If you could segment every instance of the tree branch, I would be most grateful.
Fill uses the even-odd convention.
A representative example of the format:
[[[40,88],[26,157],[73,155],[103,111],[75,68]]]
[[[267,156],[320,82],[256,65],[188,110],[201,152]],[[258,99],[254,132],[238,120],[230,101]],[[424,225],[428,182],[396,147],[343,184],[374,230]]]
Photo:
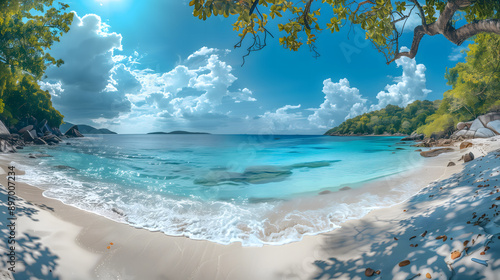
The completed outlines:
[[[414,35],[412,45],[410,51],[406,52],[402,52],[396,51],[394,58],[387,62],[387,65],[404,56],[411,58],[415,57],[418,51],[419,44],[424,35],[435,36],[433,35],[441,34],[451,42],[457,45],[461,45],[467,39],[480,33],[491,33],[500,34],[500,19],[487,19],[473,22],[456,29],[451,24],[451,20],[453,16],[458,9],[466,7],[473,3],[469,0],[449,0],[436,22],[430,24],[417,26],[414,30]],[[420,9],[421,7],[416,0],[410,0]],[[425,24],[425,17],[422,19]]]

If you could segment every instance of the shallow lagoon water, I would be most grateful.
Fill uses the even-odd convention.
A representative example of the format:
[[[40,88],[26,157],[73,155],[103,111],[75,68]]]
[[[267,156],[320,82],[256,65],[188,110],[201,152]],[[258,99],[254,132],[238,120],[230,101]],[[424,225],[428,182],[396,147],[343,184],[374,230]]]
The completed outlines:
[[[323,200],[320,204],[309,207],[300,201],[322,196],[318,193],[338,193],[344,188],[363,188],[367,182],[403,172],[422,164],[423,160],[409,143],[400,143],[400,137],[340,137],[318,136],[261,135],[88,135],[84,138],[67,140],[70,145],[27,147],[16,160],[20,168],[27,170],[22,180],[45,190],[44,195],[85,210],[122,222],[171,235],[202,239],[225,244],[240,242],[245,246],[277,245],[299,240],[305,235],[310,235],[335,229],[345,220],[361,217],[371,209],[397,203],[403,198],[386,198],[381,194],[352,202]],[[28,159],[27,153],[44,153],[53,156],[34,159]]]

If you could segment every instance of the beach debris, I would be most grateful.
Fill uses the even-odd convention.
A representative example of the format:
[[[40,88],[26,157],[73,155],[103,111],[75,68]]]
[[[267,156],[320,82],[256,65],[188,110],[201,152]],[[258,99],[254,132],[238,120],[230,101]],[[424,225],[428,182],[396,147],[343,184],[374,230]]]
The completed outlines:
[[[107,246],[107,249],[110,249],[112,245],[114,245],[114,243],[112,242],[109,243],[111,246]]]
[[[477,263],[481,264],[485,266],[488,266],[487,261],[488,260],[482,260],[475,258],[471,258],[471,260]]]
[[[411,236],[409,240],[411,240],[415,238],[416,238],[416,236],[412,236],[412,238]]]
[[[399,266],[402,267],[406,266],[410,264],[410,261],[409,260],[405,260],[401,262],[400,261]]]
[[[420,236],[425,237],[426,236],[428,231],[427,230]]]
[[[460,257],[461,255],[460,251],[456,250],[457,251],[453,251],[451,254],[451,259],[454,260]]]
[[[374,270],[370,268],[366,268],[365,273],[366,276],[369,277],[374,276],[372,275],[376,272]]]
[[[112,247],[108,246],[107,245],[107,249],[110,249]]]
[[[408,279],[409,280],[411,280],[417,277],[421,276],[421,274],[419,273],[415,275]]]
[[[443,239],[443,243],[444,242],[447,240],[447,236],[446,235],[442,235],[435,238],[437,239],[440,240],[438,239]]]
[[[426,278],[431,279],[432,277],[430,273],[426,273]]]

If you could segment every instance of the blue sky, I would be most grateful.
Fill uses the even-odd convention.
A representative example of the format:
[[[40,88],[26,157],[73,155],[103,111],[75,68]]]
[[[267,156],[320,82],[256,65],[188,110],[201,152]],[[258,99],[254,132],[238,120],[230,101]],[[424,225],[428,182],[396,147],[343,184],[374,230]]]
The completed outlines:
[[[441,36],[423,37],[416,60],[404,58],[386,66],[384,55],[376,51],[360,30],[348,34],[348,29],[334,34],[324,30],[319,36],[317,46],[320,56],[316,60],[306,47],[297,52],[286,51],[278,43],[279,33],[274,27],[270,29],[276,39],[270,38],[266,48],[247,57],[245,65],[241,67],[244,48],[234,49],[234,45],[239,39],[231,25],[235,18],[213,17],[204,22],[193,16],[187,0],[170,1],[156,0],[139,1],[125,0],[66,1],[76,14],[71,30],[50,50],[53,56],[65,60],[65,65],[47,70],[47,78],[41,82],[42,87],[52,92],[54,106],[64,115],[66,121],[108,128],[121,133],[145,133],[153,131],[187,130],[225,133],[321,134],[350,117],[391,104],[403,106],[416,99],[441,99],[444,91],[449,89],[444,79],[445,67],[452,67],[459,61],[463,61],[462,47],[456,47]],[[403,38],[403,46],[410,46],[413,33],[407,32]],[[412,18],[413,24],[419,23]]]

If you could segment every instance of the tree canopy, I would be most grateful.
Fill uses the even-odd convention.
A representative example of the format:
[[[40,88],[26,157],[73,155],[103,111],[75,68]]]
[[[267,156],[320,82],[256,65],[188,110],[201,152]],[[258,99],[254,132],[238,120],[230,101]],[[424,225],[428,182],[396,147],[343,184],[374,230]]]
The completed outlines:
[[[62,122],[62,115],[52,107],[49,93],[40,89],[37,81],[42,77],[44,72],[49,65],[61,65],[64,61],[53,58],[47,51],[53,43],[59,41],[59,37],[68,31],[73,18],[73,13],[64,12],[69,6],[60,2],[58,8],[52,6],[54,0],[1,0],[0,5],[0,113],[6,123],[14,126],[20,118],[27,116],[33,116],[39,119],[47,119],[50,125],[58,127]]]
[[[447,69],[445,76],[452,89],[444,93],[443,100],[432,101],[416,101],[410,104],[404,109],[390,104],[384,109],[367,113],[345,121],[339,126],[330,130],[325,134],[334,135],[399,133],[408,134],[415,132],[430,136],[435,133],[444,135],[451,134],[455,129],[455,125],[461,121],[469,121],[474,119],[478,116],[493,111],[500,111],[500,36],[492,34],[480,34],[474,38],[474,44],[470,44],[466,54],[465,62],[461,62],[451,69]]]
[[[345,121],[340,125],[327,131],[325,134],[330,135],[366,135],[371,134],[380,135],[385,133],[394,134],[398,133],[405,134],[410,134],[415,131],[418,127],[424,125],[427,118],[435,113],[436,109],[439,105],[439,101],[435,102],[427,101],[428,100],[422,101],[417,100],[403,108],[393,105],[388,105],[383,109],[367,113]]]
[[[443,100],[435,114],[431,116],[426,120],[426,124],[417,130],[428,135],[433,133],[442,131],[448,133],[454,130],[455,124],[461,121],[467,121],[475,119],[479,115],[492,111],[500,111],[500,36],[492,34],[480,34],[474,40],[475,43],[469,45],[469,49],[466,53],[466,62],[457,63],[455,67],[447,70],[445,77],[452,89],[444,93]]]
[[[500,34],[500,1],[492,0],[425,0],[423,5],[417,0],[398,1],[384,0],[303,0],[296,1],[277,0],[191,0],[190,4],[193,8],[193,15],[205,21],[210,15],[227,17],[231,15],[235,16],[234,30],[239,32],[240,41],[234,47],[240,47],[244,39],[250,35],[252,42],[248,48],[249,52],[262,49],[266,44],[267,36],[272,35],[268,30],[268,24],[276,24],[280,32],[285,32],[278,40],[284,48],[295,51],[305,44],[309,46],[316,53],[315,43],[320,32],[325,29],[336,33],[343,27],[351,24],[358,25],[365,31],[366,39],[370,40],[377,49],[384,54],[388,64],[403,56],[414,58],[417,53],[420,41],[424,35],[434,36],[440,34],[453,43],[459,45],[472,36],[482,33],[493,33]],[[421,18],[421,24],[416,27],[413,32],[413,42],[409,51],[400,52],[400,40],[405,28],[405,24],[413,13]],[[326,15],[326,19],[321,20],[322,14]]]

